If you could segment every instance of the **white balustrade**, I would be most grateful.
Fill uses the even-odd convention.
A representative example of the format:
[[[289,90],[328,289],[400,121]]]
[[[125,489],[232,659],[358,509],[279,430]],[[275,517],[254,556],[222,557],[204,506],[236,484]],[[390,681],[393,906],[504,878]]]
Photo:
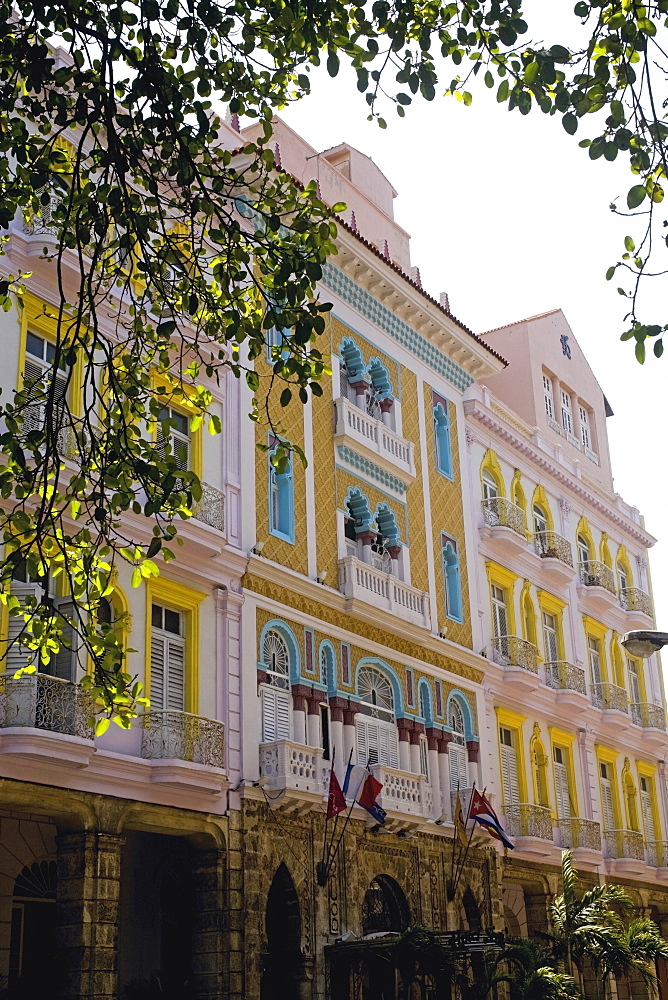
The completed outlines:
[[[389,464],[410,477],[415,478],[414,444],[390,429],[379,419],[370,415],[344,397],[335,401],[336,413],[336,424],[335,435],[339,438],[348,438],[352,446],[356,444],[365,446],[367,450],[372,451],[376,459],[385,465]]]
[[[364,601],[384,610],[395,613],[409,621],[426,628],[430,627],[429,597],[427,593],[418,590],[398,579],[390,573],[385,573],[351,555],[339,561],[339,589],[348,599]]]
[[[422,774],[417,774],[377,764],[370,767],[373,776],[384,785],[378,796],[379,805],[388,813],[399,813],[422,818],[426,820],[430,818],[432,806],[432,791],[425,778]]]
[[[281,740],[260,744],[260,775],[268,780],[267,787],[273,790],[289,789],[320,794],[324,794],[325,785],[323,781],[325,770],[322,765],[323,748],[312,748],[287,740]]]

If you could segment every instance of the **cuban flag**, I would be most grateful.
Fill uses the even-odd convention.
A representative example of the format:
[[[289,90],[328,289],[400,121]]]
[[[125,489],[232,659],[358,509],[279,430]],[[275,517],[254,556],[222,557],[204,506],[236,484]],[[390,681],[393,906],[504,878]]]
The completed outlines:
[[[497,816],[491,804],[485,796],[479,794],[477,790],[474,790],[470,808],[469,815],[472,819],[484,828],[496,839],[502,842],[505,848],[514,849],[514,845],[503,829]]]

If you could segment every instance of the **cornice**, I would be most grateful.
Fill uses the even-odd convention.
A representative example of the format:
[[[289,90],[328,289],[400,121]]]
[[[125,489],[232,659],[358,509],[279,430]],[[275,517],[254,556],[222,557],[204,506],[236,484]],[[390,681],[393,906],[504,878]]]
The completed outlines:
[[[657,540],[638,525],[626,518],[592,491],[582,482],[552,461],[547,455],[539,451],[532,442],[521,437],[500,418],[483,406],[476,400],[465,400],[464,405],[465,415],[493,433],[549,475],[562,486],[567,488],[582,501],[595,509],[610,522],[633,539],[644,548],[651,548]]]

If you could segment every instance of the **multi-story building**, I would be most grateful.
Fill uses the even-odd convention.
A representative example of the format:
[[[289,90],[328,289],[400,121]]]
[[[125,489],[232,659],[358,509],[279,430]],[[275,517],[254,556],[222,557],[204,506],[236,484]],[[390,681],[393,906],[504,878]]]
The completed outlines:
[[[653,622],[645,552],[652,542],[637,513],[612,493],[603,396],[560,313],[477,337],[421,287],[419,272],[411,267],[408,235],[393,219],[394,188],[370,159],[344,143],[320,154],[278,120],[274,137],[282,166],[303,182],[316,178],[324,201],[348,205],[320,290],[333,307],[319,349],[331,353],[333,371],[320,396],[273,411],[280,424],[273,433],[244,417],[252,405],[247,389],[231,376],[211,388],[224,428],[223,438],[193,432],[173,414],[175,442],[205,482],[203,502],[180,531],[186,545],[160,576],[134,591],[122,569],[108,616],[128,610],[128,666],[146,686],[152,707],[129,733],[113,728],[94,740],[78,682],[83,666],[65,652],[35,675],[12,678],[23,654],[11,648],[0,703],[0,974],[30,997],[46,975],[62,997],[113,998],[129,983],[159,975],[163,983],[189,982],[199,998],[392,997],[397,983],[382,934],[421,924],[436,930],[543,930],[562,846],[572,845],[583,870],[629,883],[640,906],[663,920],[668,913],[664,776],[665,716],[659,665],[627,659],[618,642],[624,630]],[[50,228],[16,222],[10,234],[8,269],[32,271],[25,308],[3,315],[2,389],[9,396],[28,365],[44,365],[55,330],[42,305],[56,302],[53,265],[40,256]],[[458,791],[466,804],[472,785],[486,789],[516,840],[516,851],[504,858],[483,836],[474,841],[455,892],[452,885],[453,805]],[[382,826],[356,806],[346,827],[339,817],[328,879],[316,877],[326,834],[324,804],[332,763],[342,781],[349,761],[369,770],[381,784]],[[286,332],[275,330],[256,370],[272,401],[270,371]],[[281,433],[304,449],[279,473],[270,458]],[[17,579],[12,587],[18,596],[49,584]],[[240,135],[229,126],[229,147],[238,147]]]

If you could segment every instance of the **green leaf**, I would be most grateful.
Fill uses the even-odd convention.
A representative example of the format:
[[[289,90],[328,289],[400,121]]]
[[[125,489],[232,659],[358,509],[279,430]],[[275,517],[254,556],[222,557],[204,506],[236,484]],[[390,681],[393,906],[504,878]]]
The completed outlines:
[[[624,238],[624,245],[626,250],[630,253],[635,250],[635,244],[633,240],[629,235]]]
[[[338,55],[334,52],[330,52],[327,59],[327,71],[330,77],[334,78],[338,75],[340,64]]]
[[[654,341],[653,348],[653,352],[656,357],[659,358],[662,356],[664,348],[662,339]]]
[[[635,355],[636,359],[640,364],[644,364],[646,356],[646,352],[645,345],[644,341],[637,341],[635,345]]]
[[[606,281],[610,281],[614,276],[616,272],[616,266],[613,266],[609,267],[606,273]]]
[[[100,736],[104,735],[109,728],[111,721],[109,717],[106,716],[98,719],[95,725],[95,735]]]
[[[507,78],[501,81],[501,83],[497,91],[497,102],[502,103],[508,99],[509,89],[509,82]]]
[[[578,118],[572,113],[567,113],[562,118],[562,123],[563,127],[568,134],[571,135],[575,134],[578,128]]]
[[[644,185],[636,185],[628,191],[627,198],[627,207],[632,210],[638,207],[644,200],[647,194],[646,189]]]

